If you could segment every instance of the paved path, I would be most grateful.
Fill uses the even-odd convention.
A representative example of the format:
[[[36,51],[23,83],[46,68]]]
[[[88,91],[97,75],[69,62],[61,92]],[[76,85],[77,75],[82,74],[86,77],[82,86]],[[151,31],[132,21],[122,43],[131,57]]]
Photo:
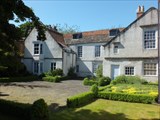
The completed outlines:
[[[16,101],[24,103],[32,103],[36,100],[40,98],[44,98],[48,105],[55,104],[55,103],[60,106],[62,106],[66,105],[66,98],[89,90],[89,87],[82,85],[82,81],[78,80],[66,80],[68,81],[63,81],[60,83],[55,83],[39,81],[29,82],[20,82],[4,83],[0,83],[0,98],[10,100]]]

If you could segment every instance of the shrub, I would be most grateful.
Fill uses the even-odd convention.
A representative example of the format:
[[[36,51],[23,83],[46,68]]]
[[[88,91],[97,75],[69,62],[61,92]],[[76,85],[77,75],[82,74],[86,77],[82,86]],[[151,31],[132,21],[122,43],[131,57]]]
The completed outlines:
[[[63,76],[63,70],[59,68],[56,69],[52,71],[51,70],[52,76]]]
[[[71,67],[68,72],[67,76],[70,78],[76,78],[77,76],[75,72],[75,68],[73,67]]]
[[[67,106],[70,107],[78,107],[86,104],[94,100],[94,93],[92,92],[86,92],[81,94],[68,98],[67,99]]]
[[[11,101],[5,100],[0,99],[0,113],[8,115],[17,117],[21,117],[26,120],[29,120],[30,118],[30,111],[31,105],[29,104],[19,103]]]
[[[87,85],[91,86],[92,85],[97,84],[97,81],[93,80],[89,80],[88,78],[84,78],[83,83],[83,85]]]
[[[98,94],[98,88],[97,84],[93,84],[95,85],[92,85],[91,90],[94,94],[96,98]]]
[[[141,78],[138,76],[130,76],[120,75],[122,76],[117,76],[114,81],[113,79],[111,82],[111,84],[145,84],[148,82],[146,80]]]
[[[113,92],[115,93],[111,92],[99,92],[98,95],[99,98],[102,98],[110,100],[124,101],[129,102],[144,103],[148,104],[150,103],[154,103],[157,96],[148,95],[140,94],[129,94],[121,93],[117,93]]]
[[[49,120],[49,111],[47,105],[43,99],[38,99],[40,100],[35,101],[32,106],[31,109],[31,120]]]
[[[109,77],[101,77],[100,79],[99,77],[98,85],[101,86],[105,86],[110,84],[111,80]]]
[[[99,65],[96,71],[96,77],[98,78],[103,77],[103,68],[102,64],[100,65]]]
[[[42,80],[50,82],[60,82],[62,78],[61,76],[53,76],[55,77],[51,76],[46,76],[48,77],[43,77]]]

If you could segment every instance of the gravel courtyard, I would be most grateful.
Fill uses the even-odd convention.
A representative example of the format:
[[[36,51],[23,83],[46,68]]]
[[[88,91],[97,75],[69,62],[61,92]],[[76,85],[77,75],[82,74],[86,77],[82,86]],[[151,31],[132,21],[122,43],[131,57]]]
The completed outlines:
[[[54,83],[41,81],[27,82],[20,82],[4,83],[0,83],[0,98],[15,101],[25,103],[32,103],[36,100],[40,98],[42,98],[46,101],[48,105],[55,104],[62,106],[66,105],[66,99],[69,97],[89,90],[89,87],[83,85],[81,80],[67,80],[67,81],[63,81],[59,83]]]

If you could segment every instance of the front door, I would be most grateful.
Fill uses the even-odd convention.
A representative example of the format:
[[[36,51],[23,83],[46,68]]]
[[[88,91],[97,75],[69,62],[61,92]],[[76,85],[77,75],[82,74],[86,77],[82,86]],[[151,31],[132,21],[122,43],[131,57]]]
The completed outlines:
[[[111,65],[111,79],[113,80],[118,76],[120,72],[119,69],[119,65]]]

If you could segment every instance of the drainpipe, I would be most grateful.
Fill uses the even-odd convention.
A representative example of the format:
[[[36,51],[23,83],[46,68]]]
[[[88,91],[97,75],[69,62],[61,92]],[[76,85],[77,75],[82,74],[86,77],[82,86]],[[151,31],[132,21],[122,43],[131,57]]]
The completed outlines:
[[[160,0],[158,0],[158,102],[160,105]]]

